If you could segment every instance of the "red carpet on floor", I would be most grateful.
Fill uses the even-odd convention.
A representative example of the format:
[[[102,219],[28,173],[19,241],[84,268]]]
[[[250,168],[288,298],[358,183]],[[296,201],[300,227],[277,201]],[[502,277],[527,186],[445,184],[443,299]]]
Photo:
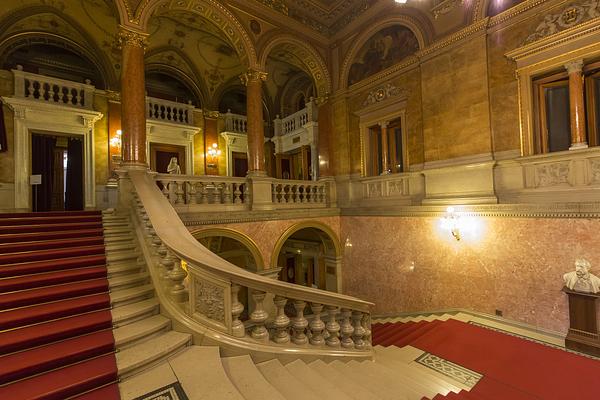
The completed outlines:
[[[529,399],[558,400],[600,400],[600,362],[595,360],[499,332],[450,319],[444,322],[439,322],[436,327],[411,340],[410,345],[443,358],[484,375],[478,384],[470,392],[485,399],[502,400],[524,400]],[[386,330],[383,326],[374,329],[374,343],[378,342],[375,336]],[[399,338],[398,343],[406,344]]]
[[[84,400],[118,400],[117,369],[114,354],[115,345],[113,335],[101,212],[53,212],[48,213],[0,214],[0,399],[35,400],[63,400],[69,398]]]

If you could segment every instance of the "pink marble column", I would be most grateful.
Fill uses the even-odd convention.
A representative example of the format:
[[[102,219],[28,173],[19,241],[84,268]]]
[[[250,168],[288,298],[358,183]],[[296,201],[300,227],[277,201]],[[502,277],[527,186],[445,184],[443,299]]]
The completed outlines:
[[[145,91],[144,56],[147,35],[137,32],[122,28],[119,34],[122,51],[121,92],[122,140],[122,158],[124,166],[135,167],[147,167],[146,142],[146,104]]]
[[[248,166],[248,175],[261,176],[266,176],[264,154],[264,127],[263,116],[262,93],[262,83],[267,77],[267,73],[250,69],[239,77],[247,89],[247,128],[249,165]]]
[[[584,95],[584,78],[582,73],[583,65],[583,60],[577,60],[564,65],[568,72],[569,80],[570,121],[571,125],[571,145],[570,149],[588,148],[586,132],[585,110]]]

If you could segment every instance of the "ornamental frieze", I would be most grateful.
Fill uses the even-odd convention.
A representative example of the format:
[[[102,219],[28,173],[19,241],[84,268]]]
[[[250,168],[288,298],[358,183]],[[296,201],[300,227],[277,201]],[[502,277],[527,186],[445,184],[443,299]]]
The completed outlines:
[[[195,312],[213,320],[223,323],[225,322],[224,303],[224,292],[223,288],[205,281],[200,281],[196,281],[195,293],[196,297],[195,302]]]
[[[363,103],[363,107],[375,104],[385,100],[389,98],[398,96],[407,97],[408,93],[405,89],[402,89],[388,83],[386,85],[373,90],[368,93]]]

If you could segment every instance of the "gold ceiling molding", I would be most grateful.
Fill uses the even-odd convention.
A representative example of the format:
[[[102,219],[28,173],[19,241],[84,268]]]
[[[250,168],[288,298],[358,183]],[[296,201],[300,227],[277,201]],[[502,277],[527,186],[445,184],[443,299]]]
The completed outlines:
[[[453,44],[464,40],[471,37],[476,34],[485,33],[489,20],[489,16],[479,21],[464,28],[459,31],[431,44],[431,45],[423,49],[419,54],[421,58],[430,58],[429,56],[434,55]]]
[[[142,48],[144,52],[147,47],[148,43],[148,34],[144,34],[139,32],[134,31],[125,27],[121,26],[118,36],[118,43],[120,48],[126,45]]]
[[[323,96],[331,92],[332,88],[331,78],[327,67],[323,59],[314,47],[308,43],[297,38],[291,35],[278,35],[263,48],[259,63],[260,67],[264,70],[269,56],[274,50],[283,50],[295,55],[302,65],[306,68],[306,72],[313,78],[317,91],[317,96]]]
[[[348,77],[351,65],[357,54],[365,43],[375,34],[385,28],[396,25],[401,25],[406,27],[411,30],[417,39],[419,45],[419,49],[424,49],[427,45],[426,36],[418,21],[412,17],[405,15],[401,15],[388,18],[381,21],[362,33],[354,40],[354,44],[347,53],[341,66],[341,71],[339,85],[340,88],[348,88]],[[390,69],[398,70],[398,65],[403,65],[406,63],[403,60],[401,63],[387,69],[375,75],[372,80],[376,80],[383,76],[391,74]],[[410,55],[407,59],[411,58]]]
[[[495,16],[490,18],[490,21],[488,27],[494,27],[503,23],[519,15],[551,0],[527,0]],[[488,1],[482,11],[482,14],[486,12],[489,1]]]

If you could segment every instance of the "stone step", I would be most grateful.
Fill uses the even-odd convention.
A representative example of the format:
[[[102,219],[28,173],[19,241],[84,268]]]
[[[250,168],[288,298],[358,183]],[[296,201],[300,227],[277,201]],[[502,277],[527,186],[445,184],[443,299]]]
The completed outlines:
[[[394,366],[391,367],[380,362],[376,362],[374,369],[376,369],[383,375],[402,382],[408,380],[410,383],[409,387],[415,390],[421,397],[425,396],[432,398],[439,394],[445,395],[452,391],[445,386],[433,382],[424,377],[414,370],[414,367],[406,365]]]
[[[106,244],[105,242],[105,250],[109,256],[112,252],[125,251],[136,251],[137,245],[136,243],[131,240],[132,241],[113,242],[115,243]]]
[[[409,379],[403,378],[396,378],[381,370],[382,366],[371,361],[360,362],[354,362],[350,361],[344,366],[354,374],[370,381],[374,391],[381,396],[391,400],[401,395],[408,400],[419,400],[428,395],[426,389],[420,387]]]
[[[296,360],[284,366],[295,378],[296,378],[302,382],[308,387],[321,396],[330,400],[346,400],[347,398],[346,394],[322,376],[309,367],[301,360]]]
[[[105,245],[116,243],[121,243],[134,242],[135,244],[135,236],[130,232],[131,233],[118,235],[106,236],[105,234],[104,239]]]
[[[359,365],[367,362],[360,363],[350,366],[349,365],[336,360],[329,364],[339,372],[358,382],[369,382],[368,389],[384,400],[400,400],[398,399],[408,400],[409,398],[407,394],[410,391],[385,379],[384,377],[374,373],[368,368],[370,365],[367,366]],[[421,395],[418,400],[422,399]]]
[[[190,400],[215,400],[219,399],[236,400],[244,400],[244,398],[229,379],[222,365],[218,347],[202,346],[192,346],[168,360],[172,369]]]
[[[117,263],[109,265],[107,268],[108,276],[110,278],[127,274],[133,274],[137,273],[141,271],[145,264],[142,262],[138,263],[137,261],[131,261],[129,262]]]
[[[164,360],[191,344],[191,335],[174,331],[169,331],[130,347],[116,353],[116,357],[119,376],[122,379],[132,375],[152,366],[163,360]]]
[[[415,368],[412,361],[417,358],[423,353],[420,349],[411,348],[421,353],[415,356],[416,353],[410,349],[404,350],[402,349],[412,346],[407,346],[400,348],[393,346],[388,347],[376,346],[374,349],[376,354],[375,361],[390,369],[395,373],[399,373],[409,377],[424,385],[428,385],[438,393],[445,395],[452,391],[456,393],[460,392],[461,388],[455,385],[448,380],[443,379],[441,374],[437,374],[434,372],[429,373],[419,368]]]
[[[243,356],[222,358],[221,361],[224,369],[231,381],[246,400],[286,400],[263,376],[258,370],[249,355]]]
[[[368,386],[363,384],[363,380],[356,381],[343,373],[341,373],[330,365],[321,360],[317,360],[308,364],[309,367],[329,381],[345,393],[349,399],[358,400],[381,400],[381,398],[371,391]]]
[[[126,378],[119,383],[119,387],[121,400],[133,400],[141,398],[152,398],[156,400],[163,399],[177,399],[169,396],[160,398],[146,395],[155,391],[177,382],[177,378],[173,372],[168,362],[164,362],[154,367],[153,367],[136,375]]]
[[[115,307],[147,299],[154,295],[154,288],[152,284],[144,285],[126,289],[118,290],[110,293],[111,304]]]
[[[127,234],[132,234],[132,228],[130,227],[110,227],[104,229],[104,235],[106,239],[106,237],[121,236]]]
[[[107,262],[108,265],[113,264],[119,262],[131,260],[137,260],[137,259],[140,255],[140,253],[136,251],[120,251],[118,252],[114,252],[106,256]]]
[[[161,315],[154,315],[123,326],[113,329],[113,335],[115,340],[115,344],[118,349],[122,349],[138,342],[143,339],[145,340],[158,333],[169,330],[171,326],[171,320]]]
[[[159,302],[157,298],[153,297],[148,299],[113,308],[111,312],[112,314],[112,318],[113,326],[117,327],[132,323],[138,320],[149,317],[160,312],[159,306]]]
[[[105,230],[113,228],[122,228],[126,227],[131,230],[131,226],[129,222],[130,221],[107,220],[103,220],[103,226]]]
[[[114,277],[108,279],[109,283],[109,287],[111,291],[117,292],[118,290],[122,290],[126,288],[130,288],[139,285],[143,285],[149,281],[149,276],[146,272],[139,273],[125,274]]]
[[[256,365],[258,369],[266,380],[279,392],[288,400],[319,400],[320,396],[307,386],[301,381],[295,377],[281,364],[279,360],[274,359]]]

